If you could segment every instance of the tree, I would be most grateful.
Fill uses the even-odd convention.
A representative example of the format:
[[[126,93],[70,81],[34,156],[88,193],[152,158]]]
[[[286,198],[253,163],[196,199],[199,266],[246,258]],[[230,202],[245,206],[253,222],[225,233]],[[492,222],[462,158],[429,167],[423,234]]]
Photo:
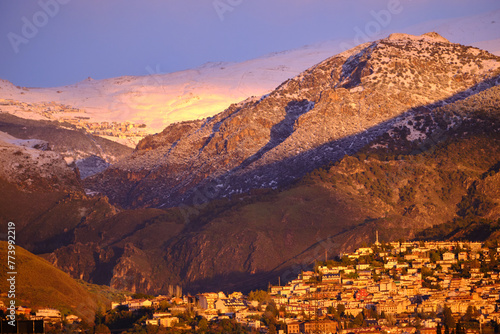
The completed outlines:
[[[463,321],[467,322],[472,320],[474,315],[474,310],[472,306],[470,304],[467,308],[465,315],[462,318]]]
[[[496,334],[500,333],[500,325],[496,322],[494,322],[494,333]]]
[[[261,290],[257,290],[255,291],[251,291],[248,296],[248,300],[254,300],[259,302],[260,303],[269,299],[269,295],[267,291]]]
[[[441,258],[440,254],[436,251],[431,251],[430,254],[430,261],[434,263],[437,261],[439,261]]]
[[[364,326],[364,318],[362,313],[359,313],[354,319],[353,321],[354,325],[359,326],[359,327]]]
[[[206,319],[204,317],[198,322],[198,326],[201,331],[207,331],[208,327],[208,323]]]
[[[337,310],[339,317],[343,317],[345,314],[345,306],[344,304],[341,304],[337,305]]]
[[[154,299],[154,296],[148,294],[140,293],[136,293],[132,295],[132,298],[135,299]]]
[[[443,320],[445,327],[445,329],[451,329],[455,327],[455,320],[452,314],[452,313],[451,309],[447,306],[446,305],[443,309]]]
[[[104,324],[100,324],[95,327],[94,332],[96,334],[110,334],[111,332],[109,328],[105,325]]]

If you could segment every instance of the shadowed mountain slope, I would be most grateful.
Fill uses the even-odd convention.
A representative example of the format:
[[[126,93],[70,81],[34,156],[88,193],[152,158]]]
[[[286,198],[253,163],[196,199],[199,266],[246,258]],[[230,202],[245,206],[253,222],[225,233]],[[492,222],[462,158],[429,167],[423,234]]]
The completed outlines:
[[[406,115],[393,123],[391,128],[352,156],[346,156],[335,163],[313,171],[286,189],[280,190],[264,189],[192,207],[174,208],[141,222],[125,212],[99,225],[78,227],[74,232],[75,243],[57,250],[50,255],[50,260],[74,276],[83,275],[91,281],[108,282],[114,287],[158,293],[166,290],[169,284],[181,284],[190,292],[222,289],[246,290],[262,286],[281,275],[282,281],[292,278],[302,270],[309,269],[315,260],[334,255],[374,241],[375,230],[379,230],[381,239],[386,241],[413,237],[422,230],[459,219],[468,211],[469,219],[483,219],[492,227],[500,217],[498,166],[500,159],[500,85],[462,100],[434,109]]]
[[[16,305],[28,307],[36,310],[40,308],[57,308],[64,315],[74,314],[80,317],[88,323],[94,323],[95,313],[100,309],[106,309],[112,301],[108,297],[114,298],[118,296],[117,292],[105,287],[97,290],[97,286],[91,287],[87,284],[83,284],[78,282],[62,271],[53,267],[50,263],[20,247],[16,247],[16,260],[15,260],[17,272],[16,279]],[[7,278],[9,277],[4,269],[0,274],[0,288],[2,292],[9,291]],[[7,254],[8,243],[0,240],[0,248],[1,254]],[[7,293],[2,293],[1,298],[8,306]],[[89,288],[95,289],[95,292],[91,292]],[[2,260],[8,261],[2,257]]]

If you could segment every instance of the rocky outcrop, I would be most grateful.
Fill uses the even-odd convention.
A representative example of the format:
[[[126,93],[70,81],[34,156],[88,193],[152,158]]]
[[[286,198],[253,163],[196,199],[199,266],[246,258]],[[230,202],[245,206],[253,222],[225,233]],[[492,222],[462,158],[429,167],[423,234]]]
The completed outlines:
[[[78,129],[70,124],[61,123],[50,121],[33,120],[20,118],[6,113],[0,113],[0,130],[24,141],[41,141],[45,143],[46,148],[60,155],[68,165],[75,167],[75,162],[80,162],[79,166],[82,170],[81,176],[86,177],[92,175],[105,169],[110,163],[114,163],[132,153],[132,149],[125,146],[91,134],[82,129]],[[105,166],[96,168],[95,158],[104,162]]]

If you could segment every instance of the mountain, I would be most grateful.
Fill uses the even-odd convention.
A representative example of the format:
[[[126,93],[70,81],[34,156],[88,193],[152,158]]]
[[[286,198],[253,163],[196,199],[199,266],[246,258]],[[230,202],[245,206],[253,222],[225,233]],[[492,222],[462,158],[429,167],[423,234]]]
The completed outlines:
[[[18,246],[16,249],[16,257],[15,262],[17,267],[16,284],[16,304],[35,309],[42,308],[55,308],[61,311],[64,315],[74,314],[80,317],[88,323],[94,323],[95,313],[100,309],[108,308],[111,301],[109,297],[116,297],[118,294],[103,286],[101,291],[97,292],[96,287],[91,287],[87,284],[83,284],[76,281],[67,274],[58,269],[54,268],[50,263]],[[0,287],[1,291],[9,291],[6,271],[2,270],[0,274]],[[7,254],[7,242],[0,240],[0,250],[3,254]],[[7,293],[3,292],[0,298],[8,305]],[[6,261],[6,257],[1,259]],[[90,289],[96,290],[94,293]]]
[[[65,205],[85,207],[80,219],[67,227],[59,221],[58,233],[52,232],[50,242],[41,233],[37,247],[58,245],[47,252],[46,258],[72,276],[133,291],[165,292],[170,284],[181,284],[186,291],[243,290],[262,287],[279,276],[284,281],[309,268],[315,261],[373,242],[376,229],[383,241],[437,234],[436,229],[450,230],[454,226],[466,226],[476,239],[495,237],[500,216],[499,172],[500,152],[500,113],[499,58],[482,50],[451,43],[434,32],[422,36],[396,35],[364,45],[328,59],[283,84],[264,98],[244,101],[209,119],[175,124],[159,134],[145,138],[130,157],[85,180],[85,186],[105,192],[115,204],[108,203],[105,197],[83,197],[77,201],[68,200]],[[217,181],[214,187],[206,187],[211,179]]]
[[[46,152],[50,151],[53,153],[44,153],[46,154],[59,155],[70,166],[79,168],[79,173],[82,178],[87,177],[103,170],[113,163],[131,153],[132,150],[128,147],[98,136],[94,136],[86,131],[75,127],[69,124],[50,121],[23,119],[7,113],[0,113],[0,131],[14,137],[8,140],[8,143],[30,148],[34,147]],[[0,167],[9,166],[7,164]]]
[[[147,67],[148,76],[129,76],[99,80],[87,79],[70,86],[50,88],[37,88],[17,87],[5,80],[0,80],[0,98],[28,103],[39,108],[40,112],[33,112],[33,107],[22,110],[18,107],[7,111],[17,116],[30,119],[55,120],[73,119],[81,124],[111,122],[141,124],[140,133],[128,132],[129,137],[107,136],[107,138],[133,147],[146,134],[153,134],[161,131],[169,124],[181,121],[197,119],[212,116],[231,105],[253,95],[260,96],[270,91],[283,81],[294,76],[332,54],[340,51],[340,41],[332,41],[315,46],[307,46],[299,49],[266,55],[260,58],[239,63],[230,63],[214,62],[205,64],[197,68],[173,73],[162,73],[160,68]],[[55,103],[63,105],[49,114],[45,113],[44,103]]]
[[[146,76],[126,76],[100,80],[86,79],[72,85],[50,88],[17,87],[5,80],[0,80],[0,99],[16,101],[16,108],[7,108],[0,106],[0,110],[11,113],[19,117],[40,120],[55,120],[70,121],[80,126],[94,129],[93,133],[132,147],[147,134],[159,133],[167,126],[173,123],[210,117],[227,108],[230,104],[239,102],[251,96],[261,97],[271,91],[282,82],[299,74],[308,68],[332,55],[354,46],[355,32],[352,39],[327,41],[292,50],[265,55],[259,58],[237,63],[212,62],[193,69],[171,73],[163,73],[159,65],[151,64],[145,67]],[[428,22],[406,28],[403,32],[419,35],[429,31],[435,31],[448,39],[462,44],[475,46],[500,55],[500,21],[500,10],[467,17]],[[375,35],[370,32],[364,37],[364,41],[368,42],[388,35],[394,31],[385,30]],[[133,129],[122,130],[117,133],[109,123],[118,122],[123,128],[133,124]],[[18,103],[29,103],[24,108]],[[47,113],[47,106],[52,110]]]
[[[500,58],[482,50],[451,43],[435,33],[418,36],[396,34],[372,43],[367,43],[323,61],[296,77],[285,82],[269,94],[259,99],[251,98],[231,106],[223,112],[207,119],[173,124],[157,135],[148,136],[140,142],[132,155],[120,161],[104,171],[85,180],[86,187],[109,197],[112,202],[126,208],[149,207],[169,207],[190,203],[194,204],[217,198],[244,193],[252,189],[284,187],[314,169],[353,153],[388,129],[401,118],[465,98],[497,84],[500,71]]]
[[[3,180],[13,183],[26,190],[47,190],[58,189],[62,187],[69,189],[74,189],[80,187],[80,183],[74,170],[70,168],[60,155],[50,150],[48,142],[37,139],[30,139],[24,140],[11,136],[4,132],[0,132],[0,147],[2,147],[0,154],[0,158],[2,162],[0,165],[0,174]]]
[[[15,221],[19,244],[38,254],[52,251],[73,241],[64,234],[78,224],[91,223],[93,217],[101,220],[103,216],[115,214],[116,209],[109,204],[106,198],[96,196],[88,197],[81,183],[79,165],[93,159],[101,159],[94,155],[73,163],[74,154],[81,156],[98,147],[100,153],[107,152],[106,158],[113,157],[113,153],[124,154],[120,149],[130,150],[114,142],[107,142],[103,138],[94,141],[92,137],[78,131],[64,129],[38,121],[22,120],[10,115],[0,115],[0,129],[27,138],[33,137],[42,139],[20,139],[0,130],[0,188],[2,194],[0,204],[0,218],[4,221]],[[95,166],[82,168],[82,173],[95,172]],[[103,145],[98,145],[100,140]]]
[[[216,200],[195,208],[187,222],[180,208],[166,210],[146,209],[127,211],[96,224],[77,226],[74,231],[75,243],[55,250],[48,259],[67,272],[91,281],[109,282],[113,287],[155,293],[166,291],[169,284],[181,284],[186,291],[245,290],[265,287],[266,283],[292,279],[303,270],[309,270],[314,262],[374,242],[376,229],[382,241],[416,237],[423,231],[466,219],[474,226],[480,221],[485,231],[498,229],[500,214],[499,174],[500,148],[500,85],[464,99],[420,114],[409,115],[352,156],[346,156],[336,163],[315,170],[287,189],[279,190],[264,189],[228,199]],[[472,240],[494,238],[497,234],[477,234]]]

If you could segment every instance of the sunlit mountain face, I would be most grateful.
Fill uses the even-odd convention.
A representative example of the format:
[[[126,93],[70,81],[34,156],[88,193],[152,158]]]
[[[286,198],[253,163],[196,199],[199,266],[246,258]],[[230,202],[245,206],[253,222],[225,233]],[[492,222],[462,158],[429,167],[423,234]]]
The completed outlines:
[[[167,126],[173,123],[210,117],[224,110],[231,104],[253,97],[259,98],[273,90],[284,81],[297,75],[308,68],[333,55],[342,52],[349,45],[354,46],[354,41],[344,39],[315,44],[293,50],[270,54],[253,60],[237,63],[211,62],[197,68],[173,73],[164,73],[160,65],[146,67],[147,76],[129,76],[100,80],[87,79],[72,85],[53,88],[26,88],[16,87],[5,80],[0,81],[0,98],[29,103],[41,104],[37,110],[16,107],[8,108],[3,106],[2,110],[25,118],[38,119],[70,120],[88,129],[87,123],[117,122],[122,123],[127,122],[138,126],[124,134],[109,135],[102,131],[95,133],[133,148],[146,135],[160,132]],[[435,31],[457,43],[477,46],[493,53],[500,52],[500,37],[494,33],[499,30],[500,10],[464,18],[425,22],[405,29],[405,32],[418,35],[431,31]],[[46,103],[54,103],[64,106],[48,114],[39,112],[46,109]],[[359,42],[364,42],[384,37],[383,32],[373,35],[367,35]],[[66,105],[74,110],[65,110]]]

